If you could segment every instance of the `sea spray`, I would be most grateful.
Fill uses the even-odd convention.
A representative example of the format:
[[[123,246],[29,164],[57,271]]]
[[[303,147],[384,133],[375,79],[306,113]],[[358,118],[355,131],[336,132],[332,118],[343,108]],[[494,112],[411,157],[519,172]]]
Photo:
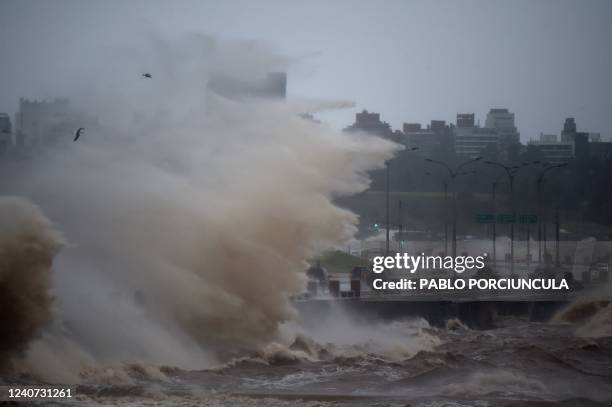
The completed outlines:
[[[295,316],[288,297],[303,290],[305,259],[352,238],[358,217],[334,204],[333,197],[357,193],[368,187],[367,171],[379,167],[392,155],[397,146],[373,136],[344,133],[300,117],[305,103],[295,106],[291,102],[250,98],[235,100],[213,93],[206,86],[211,72],[224,71],[241,78],[257,78],[263,73],[286,68],[268,48],[195,36],[187,39],[156,41],[145,47],[153,76],[151,81],[138,82],[140,61],[120,52],[112,66],[92,67],[80,89],[92,89],[73,98],[80,108],[93,110],[100,122],[75,144],[69,138],[45,149],[32,150],[29,159],[7,165],[6,190],[32,198],[57,223],[72,244],[57,257],[54,281],[58,312],[52,330],[35,344],[39,354],[59,356],[62,351],[86,355],[85,361],[141,360],[164,365],[200,368],[246,350],[262,349],[277,337],[279,324]],[[58,93],[71,96],[70,90],[58,89]]]
[[[0,369],[7,369],[14,359],[26,352],[28,343],[39,334],[51,320],[53,299],[51,291],[51,269],[53,258],[63,246],[64,242],[61,236],[53,227],[51,223],[36,206],[24,199],[13,197],[0,197],[0,323],[2,330],[0,337]]]

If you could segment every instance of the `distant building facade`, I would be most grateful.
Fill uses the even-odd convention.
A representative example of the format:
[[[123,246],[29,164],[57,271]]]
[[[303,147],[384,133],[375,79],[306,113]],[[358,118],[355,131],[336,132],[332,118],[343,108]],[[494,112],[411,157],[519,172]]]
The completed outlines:
[[[600,133],[584,132],[577,131],[577,126],[574,117],[570,117],[565,119],[561,136],[562,142],[573,143],[574,147],[574,154],[575,158],[580,160],[591,159],[606,160],[612,158],[612,142],[602,142]]]
[[[424,156],[429,156],[437,149],[438,149],[441,143],[440,136],[435,132],[429,128],[421,128],[421,123],[403,123],[402,139],[401,142],[407,146],[418,148],[417,153]]]
[[[420,123],[404,123],[401,132],[397,132],[397,141],[409,147],[414,147],[418,148],[416,154],[429,157],[435,152],[452,152],[454,149],[451,128],[447,125],[445,121],[439,120],[432,120],[424,129]]]
[[[498,134],[494,131],[490,129],[477,127],[471,128],[455,128],[455,151],[458,156],[460,156],[471,159],[488,154],[496,154],[500,148],[500,139]]]
[[[482,128],[475,125],[475,115],[472,113],[462,113],[457,114],[456,125],[453,130],[454,134],[454,141],[455,153],[459,156],[472,159],[488,153],[497,153],[500,148],[500,136],[495,130],[487,128]]]
[[[355,114],[355,122],[351,125],[344,129],[347,131],[362,131],[378,135],[387,138],[393,138],[393,133],[389,124],[380,120],[380,114],[369,112],[366,109],[361,112]]]
[[[68,99],[56,99],[52,101],[32,101],[21,98],[19,105],[19,110],[16,116],[17,136],[16,144],[19,146],[29,147],[50,144],[62,138],[70,137],[74,132],[75,125],[73,116],[70,110],[70,105]]]
[[[49,145],[72,140],[77,129],[81,127],[91,130],[99,125],[97,119],[76,110],[72,107],[68,99],[62,98],[57,98],[51,101],[30,100],[21,98],[19,104],[19,109],[16,117],[15,144],[19,147],[32,147]]]
[[[0,113],[0,153],[5,151],[13,144],[12,133],[13,133],[12,128],[11,120],[9,115],[5,113]]]
[[[564,142],[572,142],[574,141],[574,137],[577,131],[576,123],[574,118],[570,117],[571,118],[566,118],[564,123],[563,128],[561,135],[561,141]]]
[[[471,128],[475,127],[475,114],[473,113],[458,113],[456,117],[456,127],[459,128]]]
[[[591,133],[587,133],[589,142],[601,142],[601,134],[599,133],[595,133],[589,132]]]
[[[219,72],[212,75],[207,84],[208,88],[217,94],[232,99],[256,98],[273,99],[286,99],[287,77],[286,72],[269,72],[264,77],[248,79],[233,77],[224,73]]]
[[[504,108],[489,109],[484,127],[478,126],[474,113],[458,113],[456,117],[456,125],[447,125],[445,121],[433,120],[425,127],[418,123],[403,123],[402,130],[393,131],[389,124],[380,119],[380,114],[365,110],[355,115],[355,123],[345,129],[349,131],[359,130],[379,135],[393,140],[410,148],[418,148],[415,154],[430,156],[439,153],[448,157],[454,155],[470,159],[481,157],[513,161],[519,159],[524,147],[520,141],[520,135],[515,124],[515,114]],[[560,135],[541,133],[538,140],[532,140],[528,144],[531,149],[539,152],[543,160],[552,163],[560,163],[583,158],[612,159],[612,142],[602,142],[600,133],[578,132],[575,118],[566,118]]]
[[[506,155],[506,158],[510,158],[507,156],[520,145],[520,135],[515,124],[515,115],[506,108],[492,108],[488,113],[485,122],[485,128],[495,131],[499,135],[500,147],[499,145],[500,151]]]
[[[589,156],[595,159],[600,160],[612,160],[612,142],[604,142],[599,141],[595,142],[589,142]]]
[[[575,154],[574,149],[574,142],[567,142],[559,141],[557,135],[545,134],[541,133],[539,139],[534,141],[529,141],[529,145],[541,154],[542,160],[549,163],[562,163],[570,161],[574,158]]]
[[[548,134],[540,133],[539,142],[544,143],[555,143],[559,141],[558,138],[559,137],[555,134]]]
[[[529,141],[529,146],[536,149],[542,155],[542,159],[551,163],[558,163],[567,162],[574,159],[584,160],[589,159],[605,160],[612,159],[612,142],[601,142],[601,135],[598,133],[578,132],[576,122],[573,116],[565,119],[560,138],[556,135],[546,134],[540,134],[539,140]]]

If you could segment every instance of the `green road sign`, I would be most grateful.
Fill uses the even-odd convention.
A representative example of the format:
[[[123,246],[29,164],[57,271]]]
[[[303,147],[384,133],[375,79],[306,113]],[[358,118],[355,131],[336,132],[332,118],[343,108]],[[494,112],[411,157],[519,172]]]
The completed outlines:
[[[498,214],[497,217],[497,223],[502,224],[509,224],[516,223],[516,218],[514,214]]]
[[[519,223],[524,224],[535,224],[538,222],[538,218],[537,215],[533,214],[522,214],[520,215],[519,216]]]
[[[517,216],[512,214],[504,213],[497,214],[497,219],[494,214],[486,213],[479,213],[481,214],[476,214],[475,219],[476,223],[485,224],[493,224],[491,223],[506,224],[518,223],[521,224],[535,224],[539,221],[537,215],[533,214],[520,214]]]
[[[478,223],[485,224],[489,224],[494,223],[494,219],[495,219],[493,214],[489,214],[483,213],[485,214],[477,214],[476,217],[476,222]]]

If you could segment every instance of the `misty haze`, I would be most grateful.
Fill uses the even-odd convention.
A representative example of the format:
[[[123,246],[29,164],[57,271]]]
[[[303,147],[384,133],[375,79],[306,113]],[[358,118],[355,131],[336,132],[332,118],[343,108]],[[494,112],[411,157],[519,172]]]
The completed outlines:
[[[612,404],[612,79],[612,3],[605,1],[312,1],[150,1],[0,0],[0,402],[56,406],[152,406],[607,406]]]

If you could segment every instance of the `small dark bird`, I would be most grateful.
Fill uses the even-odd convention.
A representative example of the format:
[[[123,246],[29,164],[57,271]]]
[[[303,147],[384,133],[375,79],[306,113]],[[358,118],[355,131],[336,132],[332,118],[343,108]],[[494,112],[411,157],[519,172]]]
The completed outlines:
[[[152,78],[152,75],[149,73],[143,73],[142,76],[146,78],[150,78],[148,79]]]
[[[84,128],[80,128],[76,131],[75,136],[75,137],[73,141],[73,142],[77,141],[80,137],[81,136],[81,132],[85,129]]]

